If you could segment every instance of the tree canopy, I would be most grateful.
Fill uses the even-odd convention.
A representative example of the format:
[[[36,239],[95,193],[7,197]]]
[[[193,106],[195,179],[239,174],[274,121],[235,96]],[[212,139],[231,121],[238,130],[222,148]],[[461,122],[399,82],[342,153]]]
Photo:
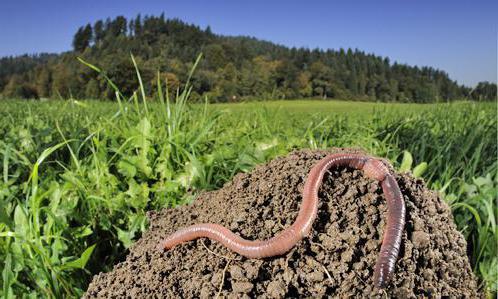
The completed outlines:
[[[76,60],[78,56],[105,71],[105,75],[112,79],[126,96],[130,96],[138,87],[135,69],[130,58],[131,52],[137,60],[145,87],[149,92],[156,89],[157,76],[168,85],[169,91],[175,91],[187,78],[197,55],[203,53],[204,57],[193,76],[192,83],[195,97],[208,96],[211,101],[235,101],[246,98],[283,99],[298,98],[333,98],[370,101],[423,102],[450,101],[467,97],[473,100],[492,100],[496,98],[496,84],[483,82],[473,89],[459,85],[443,71],[428,67],[421,67],[389,62],[388,58],[378,56],[355,49],[326,50],[288,47],[246,36],[225,36],[214,34],[209,26],[204,29],[177,19],[167,19],[163,14],[159,16],[138,16],[130,20],[122,16],[85,25],[79,28],[73,38],[73,50],[60,54],[45,54],[30,56],[8,57],[0,59],[0,87],[3,97],[37,98],[42,97],[61,97],[114,99],[114,92],[104,79],[104,74],[98,74]]]

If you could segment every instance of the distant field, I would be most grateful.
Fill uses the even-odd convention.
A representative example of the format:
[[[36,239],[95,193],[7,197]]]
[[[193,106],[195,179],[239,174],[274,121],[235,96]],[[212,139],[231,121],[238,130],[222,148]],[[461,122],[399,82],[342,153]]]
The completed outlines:
[[[434,109],[435,107],[448,105],[446,104],[422,104],[400,103],[389,103],[361,102],[334,100],[312,100],[302,99],[302,100],[268,101],[254,101],[238,103],[220,104],[212,104],[212,107],[221,107],[233,111],[244,111],[248,109],[253,109],[259,107],[264,107],[270,109],[282,109],[288,112],[305,113],[333,112],[338,113],[345,113],[360,112],[371,113],[376,110],[390,110],[400,112],[417,112],[429,109]],[[457,102],[450,105],[454,106],[463,105],[468,105],[470,102]]]
[[[496,291],[498,276],[496,251],[498,231],[496,225],[497,159],[497,104],[460,102],[449,104],[399,104],[297,100],[230,104],[191,105],[181,101],[171,106],[154,102],[120,105],[116,103],[89,101],[50,101],[44,102],[8,101],[0,102],[0,259],[2,272],[0,296],[34,294],[41,296],[80,296],[85,289],[92,274],[107,270],[125,255],[126,249],[147,227],[145,211],[186,203],[197,191],[218,188],[239,172],[248,171],[254,166],[299,148],[361,147],[373,154],[389,158],[397,169],[411,170],[426,180],[431,188],[440,190],[453,209],[456,221],[469,243],[469,254],[475,270],[488,292]]]

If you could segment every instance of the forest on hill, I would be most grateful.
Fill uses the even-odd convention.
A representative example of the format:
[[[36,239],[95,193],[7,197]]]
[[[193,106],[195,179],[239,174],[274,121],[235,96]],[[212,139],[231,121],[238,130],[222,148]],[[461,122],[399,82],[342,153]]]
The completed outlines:
[[[451,101],[466,98],[479,101],[496,99],[496,84],[482,82],[472,89],[451,80],[446,72],[429,67],[419,67],[396,63],[386,58],[351,49],[328,50],[287,47],[245,36],[224,36],[213,33],[209,27],[204,29],[177,19],[166,19],[163,15],[138,17],[129,20],[121,16],[111,19],[102,20],[80,27],[74,35],[73,50],[59,54],[42,54],[0,58],[0,94],[2,98],[34,98],[115,99],[115,92],[106,80],[106,76],[114,82],[125,96],[131,96],[139,85],[131,54],[136,58],[147,94],[152,96],[157,89],[157,79],[167,83],[168,90],[173,96],[186,80],[197,56],[202,53],[203,57],[192,78],[192,99],[201,99],[207,96],[210,101],[218,102],[237,101],[249,99],[335,98],[368,101],[413,102],[417,103]],[[100,74],[78,61],[77,56],[103,70]]]

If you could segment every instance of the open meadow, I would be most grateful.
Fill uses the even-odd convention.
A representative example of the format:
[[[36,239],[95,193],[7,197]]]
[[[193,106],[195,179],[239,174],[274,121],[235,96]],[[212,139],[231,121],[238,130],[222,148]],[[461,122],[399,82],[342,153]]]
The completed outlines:
[[[255,166],[300,148],[323,149],[334,147],[358,147],[380,157],[387,157],[399,171],[409,171],[425,180],[431,189],[439,191],[452,209],[457,226],[467,239],[469,259],[483,289],[490,295],[498,289],[498,259],[496,255],[498,237],[496,195],[498,190],[497,139],[497,103],[456,102],[448,104],[401,104],[306,100],[238,103],[234,104],[189,104],[185,93],[174,103],[162,101],[137,101],[129,103],[90,101],[0,101],[0,261],[2,272],[0,295],[7,297],[29,295],[61,297],[82,296],[93,274],[109,270],[127,254],[127,249],[147,229],[146,211],[189,203],[200,190],[216,190],[240,172],[248,172]]]
[[[200,298],[260,298],[265,299],[306,298],[498,298],[498,116],[496,22],[497,1],[318,1],[311,4],[303,1],[4,1],[0,10],[0,298]]]

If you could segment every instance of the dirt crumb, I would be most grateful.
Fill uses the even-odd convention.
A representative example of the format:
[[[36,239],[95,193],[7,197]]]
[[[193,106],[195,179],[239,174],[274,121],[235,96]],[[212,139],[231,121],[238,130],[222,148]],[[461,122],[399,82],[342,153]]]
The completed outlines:
[[[428,234],[422,231],[414,231],[412,237],[413,246],[416,248],[424,248],[428,246],[430,242],[430,238]]]
[[[233,292],[238,293],[247,293],[251,291],[253,287],[253,284],[249,282],[235,282],[232,284],[232,288]]]
[[[280,281],[273,281],[269,283],[267,289],[268,296],[271,298],[282,298],[285,294],[285,289],[286,291],[285,284]]]
[[[131,297],[164,298],[215,298],[221,285],[220,298],[298,298],[302,297],[435,298],[475,298],[480,296],[466,253],[466,242],[455,226],[450,209],[436,193],[427,189],[423,181],[404,173],[395,175],[406,202],[407,216],[400,253],[392,280],[384,291],[373,288],[373,270],[380,248],[387,209],[379,183],[364,177],[361,171],[343,167],[331,169],[325,176],[319,192],[320,201],[319,212],[310,237],[304,239],[285,255],[262,259],[248,259],[240,256],[213,241],[201,239],[185,243],[163,253],[155,249],[160,240],[180,228],[190,225],[205,222],[220,223],[247,239],[267,239],[294,223],[302,200],[301,194],[307,174],[315,163],[331,152],[345,149],[334,149],[330,151],[301,150],[259,166],[249,173],[238,174],[220,190],[202,193],[191,205],[149,213],[150,228],[132,247],[125,261],[116,265],[111,272],[95,275],[84,298],[127,298]]]

